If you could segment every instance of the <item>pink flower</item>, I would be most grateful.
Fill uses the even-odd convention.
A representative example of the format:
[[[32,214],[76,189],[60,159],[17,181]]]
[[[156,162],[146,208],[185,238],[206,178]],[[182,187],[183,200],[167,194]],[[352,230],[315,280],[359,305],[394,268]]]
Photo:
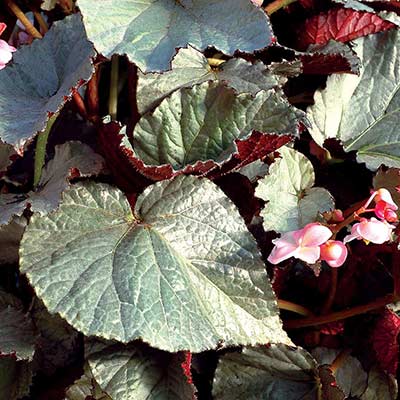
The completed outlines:
[[[370,220],[362,218],[360,222],[353,225],[351,230],[351,234],[346,236],[344,239],[344,244],[352,240],[356,239],[360,240],[360,239],[377,244],[381,244],[385,242],[390,240],[392,231],[395,227],[389,224],[385,221],[380,221],[373,217]]]
[[[385,188],[381,188],[371,193],[370,197],[364,206],[366,209],[373,199],[375,200],[375,207],[373,210],[378,218],[386,220],[390,222],[394,222],[398,220],[397,214],[394,212],[399,208],[394,202],[389,191]]]
[[[329,240],[320,246],[320,259],[325,261],[329,265],[332,267],[339,267],[344,264],[348,254],[347,248],[344,243],[334,240]]]
[[[291,257],[297,258],[311,264],[315,263],[320,258],[320,245],[326,242],[332,235],[332,233],[330,229],[318,223],[310,223],[302,229],[285,233],[279,238],[272,241],[275,246],[268,258],[268,261],[273,264],[277,264]]]
[[[5,68],[6,64],[12,59],[12,52],[14,52],[17,50],[12,46],[8,45],[8,43],[3,40],[0,39],[0,70],[4,68]],[[4,31],[6,27],[4,23],[0,23],[0,36]]]

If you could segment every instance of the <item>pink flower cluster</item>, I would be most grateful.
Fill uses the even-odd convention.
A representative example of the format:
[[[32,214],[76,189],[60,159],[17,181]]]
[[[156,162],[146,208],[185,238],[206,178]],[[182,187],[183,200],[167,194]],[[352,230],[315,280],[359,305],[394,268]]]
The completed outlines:
[[[12,52],[15,52],[16,50],[13,46],[7,45],[9,44],[5,41],[0,39],[0,70],[4,68],[5,68],[6,64],[12,59]],[[0,23],[0,35],[3,33],[6,28],[6,24],[2,23]]]
[[[319,223],[310,223],[302,229],[285,233],[281,238],[273,240],[275,246],[267,260],[273,264],[277,264],[291,257],[295,257],[308,263],[313,264],[319,260],[324,260],[332,267],[339,267],[344,263],[347,257],[347,248],[342,242],[334,240],[329,240],[333,233],[329,228]]]
[[[273,264],[277,264],[291,257],[297,258],[310,264],[313,264],[320,260],[324,261],[332,267],[339,267],[344,264],[348,253],[347,248],[345,244],[355,239],[361,239],[369,243],[381,244],[389,240],[395,227],[388,223],[397,221],[397,215],[395,211],[398,209],[391,196],[388,190],[382,188],[373,192],[363,207],[358,210],[358,213],[369,212],[373,211],[380,220],[374,217],[370,219],[363,218],[359,218],[356,212],[355,217],[361,221],[354,224],[351,229],[351,233],[344,238],[343,242],[335,240],[331,240],[333,233],[328,227],[319,223],[311,223],[307,225],[302,229],[285,233],[279,238],[272,241],[275,246],[268,258],[268,261]],[[373,200],[375,200],[375,207],[372,209],[366,209]]]
[[[373,192],[362,209],[363,212],[369,211],[373,211],[379,220],[374,217],[370,219],[360,218],[360,222],[353,225],[351,229],[351,233],[344,238],[344,243],[356,239],[377,244],[382,244],[390,239],[395,226],[388,223],[391,222],[395,222],[398,220],[396,212],[395,212],[398,208],[387,189],[382,188]],[[366,209],[373,200],[375,200],[375,207],[372,209]]]

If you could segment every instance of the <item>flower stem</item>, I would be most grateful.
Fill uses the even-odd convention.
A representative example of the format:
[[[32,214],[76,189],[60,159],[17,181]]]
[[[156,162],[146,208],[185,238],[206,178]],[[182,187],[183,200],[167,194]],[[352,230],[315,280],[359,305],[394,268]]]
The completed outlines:
[[[306,316],[312,317],[314,315],[311,311],[304,307],[286,300],[278,299],[277,301],[279,309],[281,309],[294,312],[301,315]]]
[[[325,315],[318,316],[286,321],[284,325],[286,329],[295,329],[307,327],[320,325],[341,320],[369,312],[370,311],[381,308],[388,304],[392,303],[398,300],[398,297],[393,294],[390,294],[383,297],[379,298],[372,302],[365,305],[362,305],[336,312]]]
[[[323,307],[322,306],[321,314],[327,314],[330,310],[334,301],[336,295],[338,279],[338,269],[336,268],[331,268],[331,278],[329,294]]]
[[[34,166],[34,180],[33,184],[35,188],[41,179],[42,171],[45,161],[46,150],[49,134],[53,125],[59,114],[60,113],[54,113],[49,119],[45,130],[39,133],[37,139],[35,151]]]
[[[111,61],[111,73],[110,82],[109,99],[108,108],[110,116],[111,116],[111,120],[117,120],[118,96],[118,86],[119,64],[119,60],[118,55],[113,55]]]
[[[265,8],[266,13],[269,15],[270,15],[282,8],[287,6],[296,1],[298,0],[275,0],[266,7]]]
[[[42,37],[41,33],[36,29],[16,3],[12,0],[6,0],[6,3],[8,7],[12,12],[21,22],[24,26],[28,34],[29,34],[33,37],[39,39],[43,38]]]

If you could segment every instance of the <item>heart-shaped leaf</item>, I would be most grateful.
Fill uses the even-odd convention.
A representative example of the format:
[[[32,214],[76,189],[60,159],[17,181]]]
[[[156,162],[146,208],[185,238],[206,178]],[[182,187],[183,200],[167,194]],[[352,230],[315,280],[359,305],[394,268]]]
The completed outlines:
[[[43,217],[33,216],[21,243],[21,268],[50,312],[57,312],[73,326],[87,335],[94,335],[126,342],[140,338],[158,348],[170,351],[187,350],[196,352],[214,348],[220,344],[232,345],[289,341],[279,319],[277,305],[256,244],[230,200],[210,181],[189,176],[179,176],[173,180],[160,182],[149,187],[138,197],[133,215],[126,197],[118,190],[105,184],[82,183],[64,192],[63,201],[55,212]]]
[[[34,41],[31,45],[22,47],[14,54],[12,64],[0,71],[0,139],[7,143],[11,144],[17,149],[22,149],[27,141],[33,138],[36,133],[45,129],[50,114],[57,113],[72,94],[72,90],[83,82],[89,80],[93,72],[92,58],[95,54],[92,44],[86,39],[86,33],[79,15],[73,15],[55,23],[43,39]]]
[[[84,18],[84,23],[89,38],[94,44],[98,51],[108,57],[115,53],[124,54],[144,72],[169,70],[170,62],[175,53],[177,48],[185,47],[189,44],[201,51],[211,46],[231,56],[237,50],[245,52],[251,52],[268,46],[274,41],[268,18],[264,12],[247,0],[126,0],[109,0],[105,1],[79,0],[78,4]]]
[[[306,224],[316,221],[320,213],[331,210],[335,206],[333,198],[327,190],[323,188],[313,187],[315,180],[315,176],[313,167],[310,161],[301,153],[288,147],[284,146],[279,150],[281,158],[275,160],[274,164],[270,167],[268,175],[259,181],[255,192],[256,196],[268,202],[260,214],[263,218],[263,224],[265,231],[274,230],[280,233],[297,230],[303,228]]]

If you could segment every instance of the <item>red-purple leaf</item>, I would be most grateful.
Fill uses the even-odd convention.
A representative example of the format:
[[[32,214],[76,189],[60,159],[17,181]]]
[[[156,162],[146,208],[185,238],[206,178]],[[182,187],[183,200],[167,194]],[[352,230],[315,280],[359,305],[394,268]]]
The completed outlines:
[[[400,332],[400,318],[395,313],[388,309],[386,309],[383,315],[376,324],[372,336],[373,346],[380,366],[386,371],[394,375],[396,374],[398,363],[399,353],[398,336]]]
[[[311,44],[324,44],[331,40],[335,40],[341,42],[346,42],[369,34],[387,30],[395,26],[390,22],[384,20],[372,13],[356,11],[348,8],[336,8],[310,18],[304,24],[300,32],[299,41],[300,48],[306,49]]]

